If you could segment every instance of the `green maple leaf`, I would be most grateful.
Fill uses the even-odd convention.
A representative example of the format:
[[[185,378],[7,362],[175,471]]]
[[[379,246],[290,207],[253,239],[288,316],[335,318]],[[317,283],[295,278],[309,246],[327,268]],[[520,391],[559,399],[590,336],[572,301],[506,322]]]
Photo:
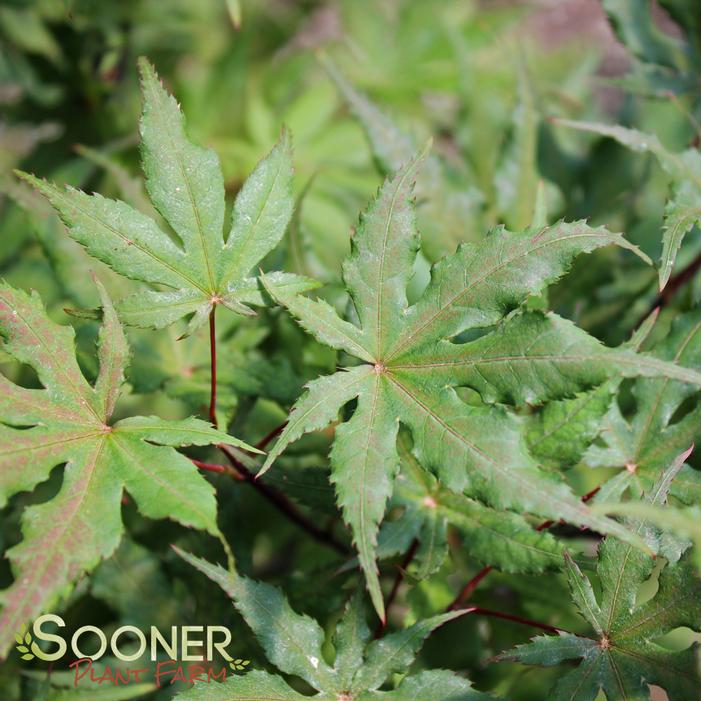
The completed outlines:
[[[0,507],[14,494],[31,490],[47,479],[55,466],[66,463],[61,489],[53,499],[27,508],[22,519],[24,540],[8,552],[16,581],[0,593],[0,653],[4,653],[20,626],[50,608],[69,591],[73,583],[116,549],[122,535],[121,500],[126,488],[143,515],[149,518],[170,518],[186,526],[201,529],[219,537],[214,489],[199,473],[191,461],[173,449],[177,446],[223,443],[246,445],[196,418],[174,421],[138,416],[110,422],[119,395],[129,351],[125,336],[107,294],[99,284],[104,316],[98,344],[99,374],[93,387],[86,381],[75,359],[73,329],[50,321],[38,296],[0,284],[0,333],[4,339],[4,352],[35,369],[43,389],[25,389],[0,376]]]
[[[537,573],[549,569],[560,569],[564,546],[547,530],[538,531],[521,515],[493,509],[464,495],[446,490],[435,477],[423,469],[411,452],[410,440],[401,435],[398,445],[402,465],[390,506],[402,508],[402,516],[396,521],[384,521],[378,537],[378,557],[385,558],[405,554],[416,537],[419,545],[409,569],[411,576],[419,579],[429,575],[439,567],[447,551],[446,529],[449,524],[464,537],[463,549],[479,561],[505,572]],[[608,411],[621,378],[615,378],[590,391],[579,393],[574,397],[546,403],[540,412],[528,414],[526,437],[531,453],[549,467],[567,468],[575,465],[601,429],[602,418]],[[636,331],[625,347],[638,349],[651,330],[657,315],[653,314]],[[614,480],[610,483],[622,491],[625,486]],[[686,466],[683,471],[693,477],[693,472]],[[683,357],[684,365],[695,365]]]
[[[361,597],[357,595],[350,600],[335,632],[336,657],[333,666],[326,661],[323,649],[325,638],[324,629],[314,620],[293,610],[280,589],[242,576],[233,575],[220,567],[178,550],[183,558],[218,584],[233,600],[237,608],[258,639],[270,662],[283,673],[304,679],[319,694],[309,697],[295,692],[282,677],[260,671],[249,672],[243,676],[234,676],[221,685],[199,685],[177,696],[183,701],[240,701],[263,698],[284,701],[300,701],[311,698],[345,701],[400,701],[428,697],[435,701],[487,701],[487,696],[474,690],[468,681],[446,670],[433,670],[405,677],[395,691],[379,692],[379,688],[395,673],[406,673],[426,638],[438,627],[460,616],[465,612],[450,612],[419,621],[405,629],[374,640],[367,623]]]
[[[591,390],[578,393],[573,397],[550,402],[539,410],[527,416],[527,442],[532,453],[546,467],[567,469],[577,464],[601,430],[603,418],[609,410],[623,378],[614,378]],[[638,351],[653,329],[658,314],[658,310],[654,310],[643,322],[623,346]],[[687,358],[677,358],[682,364],[696,368],[695,364],[687,362]],[[671,457],[680,452],[676,450]]]
[[[376,611],[385,615],[375,561],[376,534],[399,466],[396,439],[400,422],[412,432],[414,453],[424,468],[435,471],[446,488],[474,496],[496,508],[526,511],[630,538],[629,532],[619,524],[594,517],[563,483],[542,473],[526,448],[520,419],[503,405],[538,404],[571,395],[614,376],[663,375],[698,384],[700,374],[628,349],[608,349],[570,322],[555,315],[524,311],[507,314],[562,274],[576,255],[612,243],[631,248],[621,235],[581,223],[562,223],[517,234],[495,228],[480,245],[466,244],[434,266],[429,284],[418,302],[409,307],[406,292],[419,242],[411,197],[413,180],[422,158],[417,158],[386,182],[362,217],[342,272],[360,324],[341,320],[328,304],[269,287],[269,291],[321,342],[344,351],[362,362],[309,383],[306,394],[294,405],[288,424],[264,464],[265,471],[290,442],[333,421],[343,405],[358,398],[352,418],[337,428],[330,458],[339,504],[351,529]],[[496,324],[496,329],[470,342],[455,342],[468,330],[487,329]],[[480,395],[482,401],[464,402],[455,390],[467,386]]]
[[[378,537],[378,558],[385,558],[406,553],[415,538],[419,544],[409,568],[410,577],[421,580],[439,569],[448,551],[447,530],[448,524],[464,538],[463,549],[482,563],[496,567],[505,572],[539,573],[547,569],[560,569],[564,548],[548,531],[536,531],[528,520],[521,515],[491,508],[465,495],[448,490],[431,474],[422,468],[412,453],[406,436],[400,436],[398,446],[401,459],[401,470],[397,478],[390,506],[403,509],[398,520],[383,522]]]
[[[566,558],[566,570],[574,602],[595,633],[593,638],[564,633],[557,636],[543,636],[500,656],[501,660],[518,661],[526,664],[555,665],[565,660],[582,659],[577,669],[562,676],[549,696],[555,701],[592,701],[602,689],[609,701],[641,701],[650,699],[650,684],[662,686],[670,699],[695,699],[701,683],[697,668],[696,651],[693,647],[680,652],[671,652],[654,641],[677,627],[688,626],[698,631],[701,618],[701,581],[694,573],[686,556],[679,561],[680,548],[662,549],[669,561],[660,574],[658,591],[652,599],[643,603],[637,601],[639,588],[653,573],[656,560],[625,543],[609,537],[600,544],[597,572],[603,589],[598,601],[590,582],[570,558]],[[657,509],[665,502],[669,486],[687,456],[683,453],[654,485],[644,502]],[[659,540],[659,536],[645,520],[631,523],[637,532],[649,539]]]
[[[635,413],[625,418],[617,401],[611,402],[598,428],[601,444],[592,444],[584,455],[584,462],[593,467],[618,467],[624,477],[617,480],[636,486],[638,493],[649,488],[658,474],[681,452],[695,441],[701,427],[701,407],[696,406],[677,421],[674,415],[696,391],[692,386],[666,378],[641,378],[634,381],[632,391],[635,398]],[[701,368],[701,312],[696,311],[677,316],[668,337],[654,347],[653,352],[658,358],[696,369]],[[701,504],[701,473],[685,464],[672,486],[672,495],[688,504]]]
[[[167,235],[151,218],[122,202],[68,188],[64,190],[25,173],[18,173],[45,195],[57,211],[73,237],[92,255],[126,277],[147,283],[159,289],[143,290],[123,300],[116,306],[123,322],[136,326],[161,328],[192,313],[188,334],[201,325],[216,306],[222,305],[237,313],[252,314],[249,304],[264,304],[257,279],[248,275],[282,238],[293,211],[291,148],[290,135],[284,130],[278,143],[244,183],[234,203],[230,234],[223,239],[225,207],[223,174],[216,153],[193,144],[185,133],[183,116],[175,99],[164,90],[152,66],[144,59],[140,60],[144,105],[141,127],[142,163],[150,199],[176,236]],[[280,272],[272,277],[275,285],[298,291],[315,286],[308,279]]]
[[[677,254],[684,238],[694,225],[701,222],[701,155],[696,148],[690,148],[680,153],[671,152],[664,147],[656,136],[623,127],[585,122],[578,122],[567,120],[557,120],[558,124],[603,135],[612,138],[635,151],[652,153],[671,178],[671,195],[666,205],[664,217],[663,246],[659,269],[659,290],[664,289],[672,273]]]

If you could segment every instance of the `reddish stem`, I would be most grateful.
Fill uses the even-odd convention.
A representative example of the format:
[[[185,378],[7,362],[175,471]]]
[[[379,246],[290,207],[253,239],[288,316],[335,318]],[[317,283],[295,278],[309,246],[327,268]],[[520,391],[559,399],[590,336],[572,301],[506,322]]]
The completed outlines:
[[[483,578],[487,576],[492,570],[492,566],[487,566],[482,569],[471,579],[467,582],[447,609],[449,611],[455,610],[461,607],[463,603],[469,599]]]
[[[319,542],[331,547],[342,555],[350,554],[349,548],[343,543],[339,541],[329,532],[320,528],[297,508],[283,493],[256,479],[255,475],[247,468],[224,443],[217,446],[223,451],[232,467],[190,459],[200,469],[216,473],[224,473],[236,480],[248,483],[290,520],[304,530]],[[285,429],[286,422],[277,427],[256,444],[257,448],[262,449]],[[216,355],[213,351],[212,356],[213,380],[212,395],[215,400]],[[213,310],[210,316],[210,342],[213,338],[214,321]],[[212,419],[212,406],[210,406],[210,419]],[[216,425],[215,420],[211,421]]]
[[[223,473],[228,474],[241,482],[243,479],[241,475],[231,467],[219,464],[208,463],[192,458],[189,459],[200,469],[206,471],[217,473]]]
[[[349,548],[343,543],[337,540],[332,534],[319,527],[303,513],[281,492],[257,479],[255,475],[246,467],[226,445],[220,443],[218,447],[222,450],[238,475],[237,479],[248,483],[290,520],[319,542],[328,546],[345,556],[350,554]]]
[[[209,415],[210,423],[217,428],[216,408],[217,392],[217,363],[216,340],[216,322],[215,318],[216,308],[215,304],[210,312],[209,319],[210,351],[211,379]]]
[[[690,263],[676,274],[670,278],[664,290],[661,291],[658,296],[658,303],[653,305],[654,307],[658,306],[665,306],[682,286],[690,281],[701,267],[701,253],[699,253]]]
[[[255,447],[262,450],[275,438],[282,433],[287,424],[287,420],[274,429],[256,444]]]
[[[661,308],[667,306],[678,291],[682,287],[692,280],[701,267],[701,253],[699,253],[689,264],[669,279],[664,289],[657,294],[648,311],[640,320],[636,325],[636,329],[656,308]]]
[[[409,567],[417,551],[419,544],[419,540],[414,537],[400,565],[398,566],[393,585],[385,604],[385,618],[379,622],[374,635],[375,639],[379,638],[382,634],[387,625],[390,610],[395,600],[402,582]]]
[[[460,608],[472,595],[479,584],[494,568],[490,566],[486,566],[477,573],[460,591],[456,597],[447,609],[448,611]],[[592,499],[601,488],[598,486],[580,498],[581,502],[586,503]],[[546,520],[534,529],[539,532],[551,528],[555,522],[551,520]]]
[[[503,613],[498,611],[477,606],[473,606],[466,609],[466,614],[472,614],[483,615],[510,621],[537,628],[552,633],[571,633],[569,631],[553,626],[517,616]]]
[[[600,489],[598,485],[597,487],[581,497],[582,503],[586,503],[593,498]],[[547,520],[539,525],[536,529],[538,532],[549,529],[553,526],[555,522],[551,520]],[[561,520],[559,523],[563,523]]]

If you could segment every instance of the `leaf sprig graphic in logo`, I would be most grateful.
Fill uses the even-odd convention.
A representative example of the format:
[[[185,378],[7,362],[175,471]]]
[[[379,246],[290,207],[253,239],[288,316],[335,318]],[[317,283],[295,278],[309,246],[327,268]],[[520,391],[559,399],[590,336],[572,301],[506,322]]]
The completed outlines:
[[[29,650],[32,643],[32,637],[27,629],[26,625],[22,624],[20,631],[15,634],[15,638],[18,644],[17,643],[16,649],[22,654],[21,659],[29,661],[35,658],[35,655]]]
[[[235,671],[244,671],[249,664],[250,664],[250,660],[246,660],[239,658],[234,660],[230,663],[230,667]]]

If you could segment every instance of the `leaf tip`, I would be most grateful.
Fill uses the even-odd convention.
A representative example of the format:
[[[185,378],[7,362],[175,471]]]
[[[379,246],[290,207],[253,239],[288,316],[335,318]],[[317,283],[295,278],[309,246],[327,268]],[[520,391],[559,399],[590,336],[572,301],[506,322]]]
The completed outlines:
[[[671,269],[667,266],[663,269],[659,269],[658,281],[658,293],[662,293],[666,287],[669,281],[671,274]]]
[[[271,455],[270,454],[258,472],[255,474],[253,479],[257,482],[272,466],[275,458],[271,459]]]
[[[42,191],[47,184],[46,181],[38,177],[34,174],[16,168],[11,171],[17,178],[38,190]]]
[[[148,58],[144,55],[140,55],[137,60],[137,67],[141,77],[142,81],[148,79],[153,79],[157,78],[157,74],[155,68]]]
[[[420,162],[421,161],[426,158],[432,149],[433,147],[434,139],[431,135],[426,141],[424,145],[417,156],[416,160]]]

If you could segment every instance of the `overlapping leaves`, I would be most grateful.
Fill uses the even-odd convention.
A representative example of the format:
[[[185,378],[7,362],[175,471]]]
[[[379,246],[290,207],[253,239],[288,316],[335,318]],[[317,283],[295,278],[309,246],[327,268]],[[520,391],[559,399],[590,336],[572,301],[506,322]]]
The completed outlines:
[[[126,489],[142,514],[150,518],[168,518],[219,537],[214,490],[188,459],[174,450],[176,446],[224,443],[246,447],[241,441],[213,429],[208,423],[194,418],[169,422],[156,417],[136,416],[112,422],[129,353],[127,343],[109,298],[100,286],[104,317],[98,343],[99,373],[93,386],[86,381],[75,359],[73,328],[50,321],[39,298],[2,284],[0,288],[0,331],[5,342],[3,348],[10,356],[34,369],[44,389],[21,388],[0,374],[0,505],[17,493],[31,490],[48,479],[53,468],[65,462],[62,486],[54,499],[27,508],[23,517],[23,541],[8,552],[15,578],[14,584],[0,593],[0,653],[4,653],[21,625],[54,606],[71,588],[75,581],[115,550],[122,535],[121,500]]]
[[[623,85],[633,92],[668,99],[670,93],[690,96],[698,108],[699,88],[698,77],[695,70],[700,56],[698,8],[692,0],[663,0],[659,4],[683,30],[674,36],[660,20],[660,8],[650,3],[633,0],[603,0],[602,5],[608,16],[619,40],[628,49],[631,72],[622,79]]]
[[[696,440],[701,426],[701,408],[692,405],[687,413],[684,409],[685,403],[693,400],[697,390],[692,386],[665,378],[654,379],[641,378],[634,381],[632,391],[635,402],[635,410],[631,416],[624,416],[618,400],[594,406],[595,402],[590,403],[592,418],[597,409],[608,408],[596,429],[600,439],[588,448],[583,457],[584,462],[593,467],[616,467],[628,476],[627,481],[636,484],[638,493],[649,488],[656,477],[673,459]],[[667,338],[653,349],[654,356],[692,368],[701,368],[701,313],[694,311],[677,317]],[[685,464],[671,486],[673,495],[687,504],[701,504],[701,473]],[[603,387],[598,393],[607,391]]]
[[[544,475],[526,449],[519,418],[503,404],[537,404],[573,394],[613,376],[663,375],[698,385],[700,374],[631,350],[607,348],[568,321],[553,314],[509,312],[562,274],[576,255],[612,243],[631,248],[620,235],[579,222],[514,233],[496,228],[480,246],[465,245],[433,267],[430,283],[419,300],[410,306],[405,295],[419,243],[410,193],[422,157],[418,157],[387,181],[362,217],[343,271],[359,324],[342,320],[328,304],[267,286],[269,290],[317,339],[362,361],[314,381],[292,410],[288,424],[264,465],[266,470],[291,441],[336,419],[340,407],[358,399],[352,417],[337,428],[331,455],[332,479],[345,520],[350,525],[375,608],[382,617],[384,613],[375,561],[377,531],[399,467],[396,440],[400,422],[412,432],[414,454],[424,468],[434,471],[447,488],[479,498],[497,508],[530,512],[630,538],[629,532],[618,524],[592,515],[561,482]],[[469,386],[482,401],[464,402],[455,389]],[[496,329],[463,344],[460,336],[471,330],[487,330],[496,323]]]
[[[602,421],[617,394],[624,377],[615,377],[602,385],[567,398],[550,402],[537,411],[527,416],[526,438],[531,452],[544,466],[566,470],[577,464],[602,429]],[[639,326],[624,346],[632,350],[639,350],[653,329],[660,310],[655,310]],[[686,366],[697,369],[695,364],[688,362],[686,358],[675,358]],[[670,459],[678,452],[671,453]],[[664,356],[660,356],[664,359],[671,359]]]
[[[686,625],[698,631],[701,618],[701,582],[689,565],[687,556],[679,560],[680,549],[677,544],[663,551],[669,560],[659,576],[659,589],[653,598],[644,602],[638,601],[640,587],[653,573],[655,562],[651,557],[613,538],[606,538],[600,546],[597,572],[602,586],[601,598],[597,600],[591,583],[571,559],[566,558],[566,569],[574,603],[595,632],[594,638],[568,634],[537,638],[501,657],[505,660],[518,661],[527,664],[554,665],[566,660],[582,659],[580,666],[561,677],[549,697],[556,701],[591,701],[602,689],[609,701],[622,701],[626,699],[647,699],[651,696],[648,685],[655,684],[665,689],[670,699],[690,699],[696,697],[700,684],[694,647],[674,653],[655,641],[675,628]],[[644,502],[659,509],[665,502],[669,485],[687,456],[683,453],[654,485]],[[649,539],[658,539],[658,534],[643,520],[631,523],[637,532]]]
[[[398,519],[383,523],[378,536],[378,559],[407,553],[415,539],[418,545],[409,570],[410,576],[419,579],[429,576],[442,565],[448,551],[448,527],[462,535],[464,550],[480,562],[495,566],[505,572],[537,573],[560,568],[564,547],[550,532],[535,530],[529,521],[521,515],[491,508],[476,500],[444,488],[434,476],[422,468],[411,451],[407,436],[400,436],[398,446],[402,465],[389,506],[403,509]]]
[[[233,600],[237,608],[257,637],[269,660],[283,673],[304,679],[319,694],[309,697],[294,691],[283,677],[260,671],[232,677],[224,685],[198,685],[176,697],[185,701],[238,701],[267,698],[282,701],[301,701],[306,698],[337,699],[348,701],[400,701],[430,697],[434,701],[448,701],[459,698],[463,701],[480,701],[489,697],[474,690],[468,681],[446,670],[434,670],[406,676],[395,690],[383,692],[378,689],[395,673],[403,673],[409,668],[426,638],[437,628],[463,613],[451,612],[422,620],[405,629],[373,641],[366,619],[361,596],[355,596],[349,603],[335,630],[334,640],[336,655],[333,666],[326,661],[323,648],[325,637],[323,628],[312,618],[295,613],[279,589],[241,576],[235,576],[220,567],[182,552],[184,558],[218,584]]]
[[[663,238],[663,247],[659,269],[659,289],[664,289],[672,273],[677,255],[685,236],[695,224],[701,223],[701,155],[696,148],[690,148],[680,153],[672,152],[665,148],[656,136],[618,126],[563,120],[558,120],[559,124],[603,135],[614,139],[625,146],[639,152],[651,152],[671,178],[671,195],[665,207]]]
[[[184,127],[184,118],[174,98],[165,91],[151,65],[143,58],[140,63],[144,103],[141,131],[142,164],[151,201],[173,232],[167,234],[154,220],[122,202],[70,189],[63,190],[27,174],[20,174],[48,198],[68,228],[70,235],[93,255],[124,276],[158,288],[138,292],[116,305],[123,322],[138,326],[161,328],[191,314],[190,332],[206,321],[213,308],[220,304],[238,313],[251,314],[249,305],[262,303],[258,281],[248,274],[282,238],[293,209],[290,135],[284,131],[278,143],[242,186],[233,209],[230,234],[223,240],[225,208],[223,176],[216,153],[189,142]],[[274,276],[273,283],[289,290],[304,290],[314,286],[307,279],[283,273]]]

